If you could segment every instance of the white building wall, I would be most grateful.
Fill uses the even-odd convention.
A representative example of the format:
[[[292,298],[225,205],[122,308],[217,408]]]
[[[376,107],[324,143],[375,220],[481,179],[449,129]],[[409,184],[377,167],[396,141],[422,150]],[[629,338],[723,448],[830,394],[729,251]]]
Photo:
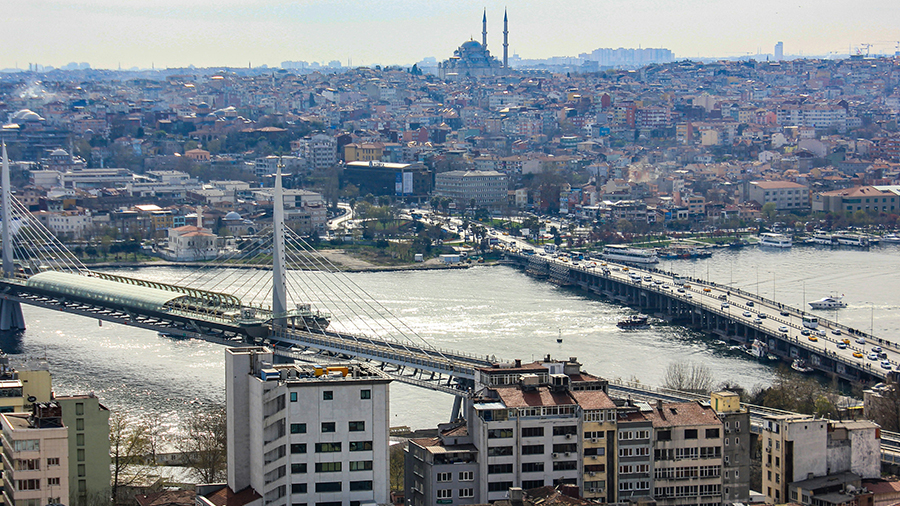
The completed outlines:
[[[798,422],[784,423],[785,440],[793,442],[794,468],[794,480],[804,480],[811,472],[813,476],[824,476],[827,472],[826,443],[827,445],[826,420],[803,420]]]

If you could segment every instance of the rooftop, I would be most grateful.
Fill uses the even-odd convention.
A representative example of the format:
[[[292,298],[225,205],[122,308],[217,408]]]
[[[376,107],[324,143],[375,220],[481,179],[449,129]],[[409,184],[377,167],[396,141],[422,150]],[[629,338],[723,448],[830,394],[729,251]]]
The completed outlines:
[[[721,422],[716,413],[709,405],[702,405],[698,402],[675,403],[663,403],[653,406],[653,410],[645,413],[646,417],[653,422],[654,427],[688,426],[695,425],[721,425]]]

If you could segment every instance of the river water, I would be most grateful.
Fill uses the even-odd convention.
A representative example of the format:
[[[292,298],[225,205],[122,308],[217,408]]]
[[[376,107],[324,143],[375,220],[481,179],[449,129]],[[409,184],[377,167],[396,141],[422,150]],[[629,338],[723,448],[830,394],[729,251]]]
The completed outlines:
[[[571,288],[558,287],[507,266],[479,267],[461,270],[350,273],[346,276],[433,346],[507,359],[536,360],[549,353],[556,358],[577,357],[589,373],[609,378],[636,379],[651,386],[660,384],[670,362],[702,362],[715,374],[717,381],[735,382],[747,388],[770,383],[774,370],[699,333],[661,323],[645,330],[620,331],[614,323],[632,310],[605,302]],[[159,412],[173,431],[180,420],[199,405],[224,402],[224,347],[206,342],[159,337],[155,332],[126,327],[28,306],[22,306],[28,328],[21,336],[3,336],[0,346],[11,355],[46,357],[51,365],[55,392],[62,394],[95,392],[108,407],[136,416],[148,412]],[[850,307],[818,315],[897,341],[900,334],[900,247],[888,244],[866,251],[797,246],[790,250],[759,249],[719,250],[710,259],[665,261],[657,267],[686,276],[715,280],[797,307],[833,292],[843,294]],[[392,385],[391,408],[392,424],[423,428],[432,427],[448,418],[453,399],[447,395],[396,383]],[[185,270],[163,267],[113,270],[124,275],[173,282],[183,278]]]

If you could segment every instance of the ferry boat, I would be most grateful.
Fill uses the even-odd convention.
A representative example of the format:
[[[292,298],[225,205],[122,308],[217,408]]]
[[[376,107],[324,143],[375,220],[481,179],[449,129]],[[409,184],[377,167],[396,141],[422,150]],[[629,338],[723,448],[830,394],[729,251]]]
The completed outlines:
[[[807,373],[815,371],[813,368],[808,366],[804,360],[799,359],[795,359],[790,367],[794,370],[803,373]]]
[[[649,327],[648,317],[643,315],[632,315],[628,317],[617,322],[617,326],[620,328],[627,329],[644,328]]]
[[[881,237],[881,241],[885,242],[886,243],[894,243],[892,244],[900,243],[900,237],[896,234],[889,234]]]
[[[818,300],[807,303],[814,309],[835,309],[846,308],[847,304],[842,301],[843,296],[832,295]]]
[[[689,247],[676,247],[663,250],[660,250],[658,256],[663,259],[669,260],[670,259],[688,259],[707,258],[712,256],[712,253],[705,248]]]
[[[865,248],[869,246],[869,241],[867,237],[863,235],[842,233],[843,234],[835,234],[834,238],[839,245]]]
[[[632,248],[621,245],[608,245],[601,251],[601,259],[609,261],[615,261],[628,263],[645,264],[654,264],[660,262],[654,249],[644,249]]]
[[[808,240],[808,242],[816,244],[827,245],[833,245],[837,244],[836,238],[832,234],[821,232],[816,232],[813,237]]]
[[[791,237],[782,234],[765,232],[759,234],[759,245],[782,248],[792,248],[792,241]]]

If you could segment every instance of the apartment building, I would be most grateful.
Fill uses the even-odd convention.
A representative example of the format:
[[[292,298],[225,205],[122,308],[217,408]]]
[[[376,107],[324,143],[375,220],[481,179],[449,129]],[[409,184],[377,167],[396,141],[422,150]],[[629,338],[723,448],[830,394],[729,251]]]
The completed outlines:
[[[749,482],[751,446],[751,428],[749,411],[745,406],[741,406],[739,395],[733,392],[713,392],[711,396],[711,406],[722,422],[724,430],[723,461],[723,499],[724,503],[746,502],[750,500]]]
[[[10,506],[38,506],[50,504],[60,504],[69,497],[69,481],[68,432],[62,421],[61,409],[58,404],[52,402],[35,404],[31,413],[6,413],[0,414],[3,442],[3,460],[7,464],[3,474],[3,494],[4,504]]]
[[[582,410],[581,422],[582,446],[583,493],[582,497],[603,502],[614,502],[615,494],[614,478],[617,463],[616,444],[616,405],[603,390],[578,390],[570,393]]]
[[[761,207],[768,203],[774,203],[777,210],[801,210],[810,208],[809,191],[806,186],[796,183],[788,181],[753,181],[749,183],[749,200],[756,201]]]
[[[109,432],[109,409],[102,405],[97,397],[92,393],[86,395],[64,396],[55,397],[53,401],[60,406],[63,424],[68,432],[68,453],[70,463],[68,481],[70,485],[68,504],[72,506],[86,506],[108,497],[110,492],[111,474],[109,462],[110,449]]]
[[[449,171],[436,174],[435,179],[434,194],[437,196],[450,198],[455,201],[458,208],[467,208],[471,206],[473,201],[476,208],[498,208],[504,206],[507,200],[508,186],[508,175],[495,171]]]
[[[816,487],[810,480],[827,476],[836,477],[845,473],[853,475],[841,478],[845,481],[880,477],[880,428],[872,422],[866,421],[839,422],[816,418],[806,415],[782,415],[765,417],[762,434],[763,458],[762,488],[768,504],[777,504],[790,501],[811,504],[809,497],[804,498],[797,491]],[[794,495],[789,495],[789,491],[795,482],[808,482],[798,487],[793,487]]]
[[[653,429],[652,420],[645,415],[650,411],[645,404],[644,409],[629,409],[625,407],[617,411],[617,437],[616,498],[617,502],[630,501],[641,501],[649,499],[653,492],[653,477],[652,473],[653,455]]]
[[[266,505],[312,504],[334,506],[354,506],[364,503],[387,503],[389,490],[388,469],[389,377],[376,368],[353,362],[327,366],[274,364],[272,351],[264,347],[226,349],[226,382],[228,487],[236,493],[249,487],[261,495]]]
[[[723,434],[723,424],[711,406],[697,402],[665,403],[658,401],[654,409],[644,414],[653,424],[654,478],[653,496],[658,505],[670,506],[685,505],[716,506],[722,504]]]
[[[481,490],[474,481],[479,474],[478,451],[468,430],[468,426],[464,423],[446,424],[439,426],[439,436],[434,438],[423,438],[411,439],[406,450],[404,477],[407,503],[411,506],[432,506],[451,503],[455,505],[482,504],[487,502],[481,499]]]

